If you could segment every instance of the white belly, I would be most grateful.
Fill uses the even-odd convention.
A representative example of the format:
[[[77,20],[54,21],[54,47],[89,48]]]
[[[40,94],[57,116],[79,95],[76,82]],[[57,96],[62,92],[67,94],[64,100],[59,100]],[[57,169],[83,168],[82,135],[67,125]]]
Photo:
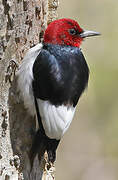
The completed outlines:
[[[44,100],[37,99],[37,101],[42,122],[46,135],[50,138],[57,139],[57,140],[61,139],[61,138],[66,131],[69,127],[74,115],[75,109],[73,106],[68,107],[63,105],[56,107],[56,106],[51,104],[47,101],[42,101]]]

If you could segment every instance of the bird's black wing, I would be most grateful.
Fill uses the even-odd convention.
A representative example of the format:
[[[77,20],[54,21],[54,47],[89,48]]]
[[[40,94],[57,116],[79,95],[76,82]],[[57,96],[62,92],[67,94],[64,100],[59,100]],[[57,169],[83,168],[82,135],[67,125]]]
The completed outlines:
[[[34,64],[33,69],[33,74],[34,78],[33,83],[33,88],[34,94],[36,98],[39,98],[43,100],[50,100],[53,93],[53,89],[58,89],[58,83],[60,76],[60,72],[59,65],[54,55],[50,54],[50,52],[44,49],[42,49],[40,53],[37,57]]]
[[[34,74],[33,88],[35,97],[39,98],[43,100],[47,100],[51,102],[52,104],[57,105],[67,104],[69,103],[74,105],[72,106],[76,106],[77,103],[79,98],[87,85],[89,73],[89,70],[84,57],[80,49],[75,47],[66,46],[50,45],[45,45],[38,56],[37,57],[33,67],[33,76]]]

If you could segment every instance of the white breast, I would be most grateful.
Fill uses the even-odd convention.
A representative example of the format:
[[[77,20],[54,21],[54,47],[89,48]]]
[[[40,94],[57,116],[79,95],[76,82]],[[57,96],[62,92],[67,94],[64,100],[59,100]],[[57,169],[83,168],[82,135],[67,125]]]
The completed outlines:
[[[41,117],[43,126],[46,134],[49,138],[53,138],[59,140],[63,135],[69,127],[74,115],[75,109],[74,107],[68,107],[63,105],[56,107],[56,106],[51,104],[47,101],[42,101],[44,100],[37,99],[37,101]]]
[[[34,62],[36,59],[36,58],[40,52],[42,47],[42,43],[38,44],[29,50],[26,54],[23,60],[23,62],[20,67],[19,70],[16,75],[17,75],[18,90],[20,90],[20,95],[24,102],[25,107],[27,108],[29,113],[33,116],[36,112],[35,111],[34,98],[32,89],[33,73],[32,71]]]

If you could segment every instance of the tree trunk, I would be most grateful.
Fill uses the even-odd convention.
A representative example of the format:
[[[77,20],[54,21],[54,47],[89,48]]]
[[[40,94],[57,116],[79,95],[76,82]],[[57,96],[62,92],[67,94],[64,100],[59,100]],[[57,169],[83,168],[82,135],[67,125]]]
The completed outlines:
[[[49,180],[53,179],[54,173],[53,167],[50,169],[43,172],[45,165],[45,161],[44,159],[39,167],[38,158],[36,157],[32,171],[30,171],[30,162],[28,156],[29,151],[31,146],[35,131],[35,117],[30,117],[21,100],[17,91],[17,80],[15,77],[15,73],[25,54],[28,49],[38,43],[42,38],[43,33],[48,23],[57,18],[57,14],[56,10],[58,5],[58,0],[1,0],[0,3],[0,67],[0,180],[36,180],[45,179]]]

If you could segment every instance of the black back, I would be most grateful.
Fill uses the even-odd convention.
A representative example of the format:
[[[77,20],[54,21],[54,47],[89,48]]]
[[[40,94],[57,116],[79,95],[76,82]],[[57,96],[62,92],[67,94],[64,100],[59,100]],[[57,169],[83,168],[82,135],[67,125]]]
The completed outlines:
[[[56,105],[67,104],[71,104],[75,107],[77,103],[79,99],[79,98],[87,85],[88,81],[89,74],[89,70],[87,64],[83,55],[80,49],[76,47],[67,46],[44,44],[44,45],[41,51],[37,57],[33,66],[33,74],[34,78],[33,83],[34,96],[43,100],[47,100],[51,102],[52,104]]]

